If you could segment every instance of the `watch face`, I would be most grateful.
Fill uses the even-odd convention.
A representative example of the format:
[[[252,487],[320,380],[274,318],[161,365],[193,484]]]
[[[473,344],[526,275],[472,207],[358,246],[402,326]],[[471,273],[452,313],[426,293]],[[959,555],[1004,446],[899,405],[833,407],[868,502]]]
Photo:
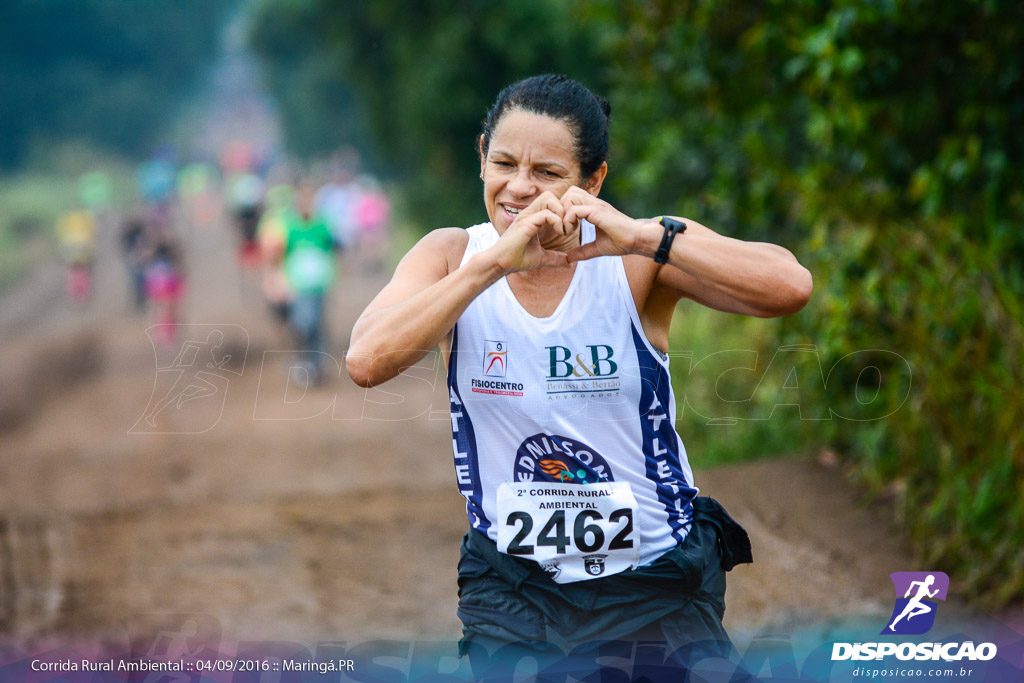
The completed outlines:
[[[674,235],[677,232],[683,232],[687,229],[685,223],[666,216],[662,216],[659,222],[667,229],[671,231]]]

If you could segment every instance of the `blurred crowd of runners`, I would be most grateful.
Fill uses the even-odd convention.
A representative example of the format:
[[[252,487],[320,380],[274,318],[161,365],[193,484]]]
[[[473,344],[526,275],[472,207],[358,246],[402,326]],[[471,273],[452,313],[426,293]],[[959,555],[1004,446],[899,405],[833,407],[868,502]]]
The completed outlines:
[[[326,298],[335,283],[342,251],[353,255],[344,262],[364,271],[381,271],[388,249],[390,226],[390,201],[377,178],[361,171],[359,155],[347,148],[307,168],[293,161],[269,161],[245,143],[232,143],[223,148],[215,161],[192,160],[180,164],[173,149],[161,149],[136,169],[137,200],[129,210],[117,214],[111,209],[112,185],[110,177],[99,170],[81,177],[76,205],[61,215],[57,223],[58,241],[67,270],[66,291],[72,301],[82,302],[90,299],[98,233],[108,230],[116,231],[134,309],[149,316],[155,340],[173,347],[186,289],[188,251],[199,231],[228,228],[236,245],[236,266],[242,278],[255,279],[273,317],[289,329],[300,357],[297,366],[311,383],[323,381],[320,358],[326,354],[324,310]]]

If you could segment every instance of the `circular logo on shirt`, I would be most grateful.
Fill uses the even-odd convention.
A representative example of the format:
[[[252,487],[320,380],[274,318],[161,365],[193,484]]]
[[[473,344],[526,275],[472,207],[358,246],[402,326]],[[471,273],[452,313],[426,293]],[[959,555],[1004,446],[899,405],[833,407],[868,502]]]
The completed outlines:
[[[563,436],[540,433],[527,437],[517,449],[513,474],[515,482],[528,482],[532,481],[586,484],[614,481],[613,473],[605,458],[594,449],[581,441]]]

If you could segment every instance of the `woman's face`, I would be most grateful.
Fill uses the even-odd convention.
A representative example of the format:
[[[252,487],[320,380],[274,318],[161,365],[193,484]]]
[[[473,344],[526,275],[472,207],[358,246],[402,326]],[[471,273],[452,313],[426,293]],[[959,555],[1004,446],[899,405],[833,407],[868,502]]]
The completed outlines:
[[[486,158],[481,160],[485,205],[489,218],[500,235],[505,231],[519,212],[546,190],[560,198],[570,187],[580,182],[580,166],[574,155],[573,135],[565,122],[546,116],[513,109],[502,116],[492,134]]]

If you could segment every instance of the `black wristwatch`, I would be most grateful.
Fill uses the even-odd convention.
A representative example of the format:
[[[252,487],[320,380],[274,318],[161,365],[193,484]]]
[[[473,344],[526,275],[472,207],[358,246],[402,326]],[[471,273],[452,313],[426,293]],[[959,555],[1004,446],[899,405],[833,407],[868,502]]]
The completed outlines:
[[[663,264],[667,262],[673,241],[676,235],[685,232],[687,226],[685,223],[663,215],[658,221],[665,229],[660,245],[653,258],[656,263]]]

